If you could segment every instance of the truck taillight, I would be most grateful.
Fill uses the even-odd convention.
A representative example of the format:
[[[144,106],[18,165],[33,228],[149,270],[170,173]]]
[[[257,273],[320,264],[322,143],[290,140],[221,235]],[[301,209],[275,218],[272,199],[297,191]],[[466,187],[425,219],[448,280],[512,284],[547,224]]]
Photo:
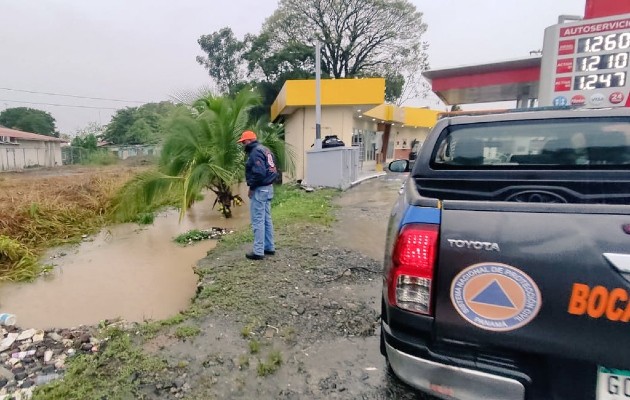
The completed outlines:
[[[398,237],[392,253],[392,264],[387,277],[389,303],[394,306],[417,313],[426,314],[432,314],[431,290],[434,277],[436,256],[438,243],[439,226],[428,224],[410,224],[403,227]]]

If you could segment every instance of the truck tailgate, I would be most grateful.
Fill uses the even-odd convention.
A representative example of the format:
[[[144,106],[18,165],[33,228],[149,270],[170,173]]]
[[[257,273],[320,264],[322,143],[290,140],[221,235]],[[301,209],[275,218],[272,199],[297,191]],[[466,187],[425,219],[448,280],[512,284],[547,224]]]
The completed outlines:
[[[612,368],[630,368],[630,346],[618,341],[629,333],[630,309],[629,303],[630,281],[630,230],[630,206],[588,205],[458,201],[443,201],[443,206],[436,288],[435,331],[437,341],[465,342],[485,347],[553,355],[594,362]]]

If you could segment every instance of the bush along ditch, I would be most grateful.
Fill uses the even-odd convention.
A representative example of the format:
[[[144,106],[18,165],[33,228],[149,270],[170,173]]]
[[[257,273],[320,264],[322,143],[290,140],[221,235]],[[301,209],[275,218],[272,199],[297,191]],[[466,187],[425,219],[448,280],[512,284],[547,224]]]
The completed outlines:
[[[138,168],[124,168],[117,166],[109,168],[91,168],[80,173],[67,175],[26,177],[12,175],[0,180],[0,281],[29,281],[45,270],[38,262],[39,256],[48,248],[67,243],[75,243],[109,224],[123,222],[152,223],[154,212],[161,208],[175,204],[176,195],[160,198],[158,203],[147,205],[136,213],[124,219],[113,211],[117,201],[121,201],[120,190],[142,170]]]

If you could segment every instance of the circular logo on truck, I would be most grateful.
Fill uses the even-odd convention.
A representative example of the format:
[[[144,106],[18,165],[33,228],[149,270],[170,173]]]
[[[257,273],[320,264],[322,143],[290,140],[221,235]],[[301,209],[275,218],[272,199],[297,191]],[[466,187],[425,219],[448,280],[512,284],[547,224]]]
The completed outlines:
[[[493,331],[510,331],[524,326],[533,320],[539,311],[542,301],[540,291],[534,281],[524,272],[514,267],[498,263],[481,263],[470,266],[459,273],[453,280],[450,293],[452,304],[459,314],[468,322],[482,329]]]

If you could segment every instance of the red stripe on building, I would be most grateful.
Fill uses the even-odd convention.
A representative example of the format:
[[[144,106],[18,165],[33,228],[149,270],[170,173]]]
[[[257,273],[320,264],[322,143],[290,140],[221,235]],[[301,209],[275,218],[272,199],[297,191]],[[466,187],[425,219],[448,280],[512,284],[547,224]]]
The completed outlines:
[[[540,67],[532,67],[528,68],[517,69],[506,71],[498,71],[460,76],[440,78],[434,78],[432,81],[432,90],[437,92],[455,89],[469,88],[498,85],[537,81],[540,79]]]
[[[585,19],[590,19],[630,13],[630,1],[624,0],[586,0]]]

